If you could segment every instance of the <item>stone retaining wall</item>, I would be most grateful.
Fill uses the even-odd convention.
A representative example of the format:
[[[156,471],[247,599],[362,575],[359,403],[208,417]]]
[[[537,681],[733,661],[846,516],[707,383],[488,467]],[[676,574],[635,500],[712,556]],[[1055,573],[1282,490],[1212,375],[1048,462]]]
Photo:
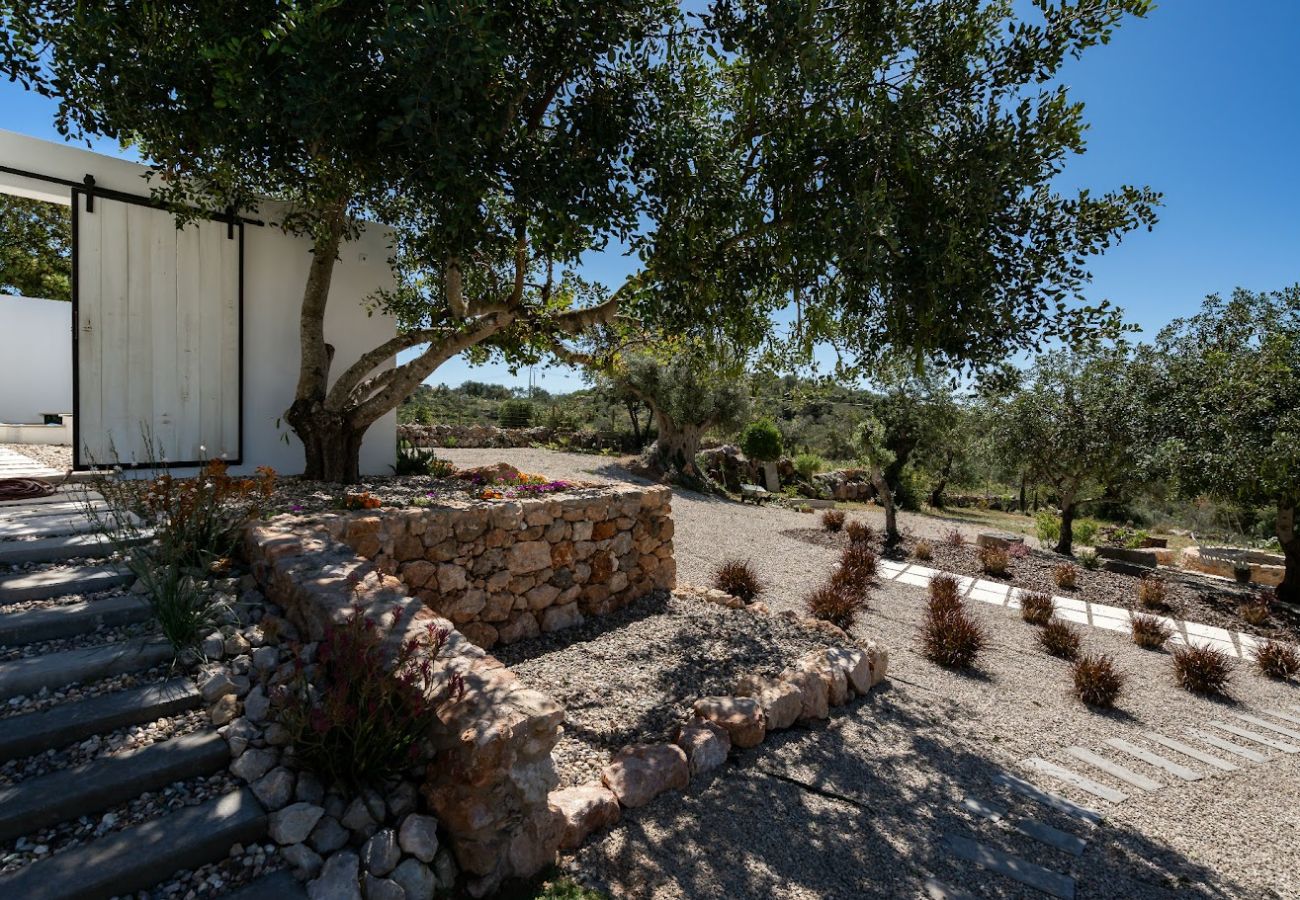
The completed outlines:
[[[386,574],[394,574],[431,609],[451,620],[473,642],[485,648],[577,625],[587,616],[607,614],[654,590],[670,590],[676,583],[669,488],[621,485],[514,501],[479,501],[457,506],[385,510],[330,517],[324,528]]]

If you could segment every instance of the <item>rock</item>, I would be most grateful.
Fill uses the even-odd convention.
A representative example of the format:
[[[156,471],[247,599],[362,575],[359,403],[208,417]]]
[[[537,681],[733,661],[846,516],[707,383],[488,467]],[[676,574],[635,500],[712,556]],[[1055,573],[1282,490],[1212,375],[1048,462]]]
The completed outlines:
[[[564,818],[564,827],[559,847],[562,851],[577,849],[590,834],[606,829],[617,823],[621,816],[621,809],[618,798],[612,790],[601,785],[585,784],[552,792],[549,796],[549,803],[560,811]]]
[[[686,754],[692,776],[714,769],[726,760],[732,742],[727,731],[713,722],[696,718],[680,728],[675,742]]]
[[[829,715],[828,702],[829,689],[826,682],[816,672],[787,667],[779,677],[780,681],[793,685],[800,693],[802,704],[799,719],[805,721],[817,719],[824,719]]]
[[[237,776],[250,783],[259,779],[273,768],[278,760],[278,753],[272,748],[250,748],[230,765],[230,771]]]
[[[311,833],[325,812],[322,808],[305,802],[298,802],[270,814],[268,830],[272,838],[281,845],[296,844],[303,842]]]
[[[437,834],[438,820],[432,817],[418,814],[410,814],[402,821],[398,835],[398,842],[402,851],[426,863],[431,862],[435,857],[439,846]]]
[[[244,714],[252,722],[259,723],[265,720],[269,711],[270,702],[262,686],[258,685],[250,690],[244,701]]]
[[[523,611],[508,622],[499,627],[498,632],[499,640],[504,644],[508,644],[538,636],[540,631],[536,617],[532,612]]]
[[[258,737],[257,728],[245,718],[241,717],[233,720],[226,726],[224,736],[231,750],[232,757],[237,757],[244,753],[250,743]]]
[[[342,825],[357,834],[367,837],[372,834],[377,824],[362,798],[357,797],[348,806],[341,820]]]
[[[236,656],[248,653],[251,648],[248,640],[242,634],[235,632],[225,639],[224,644],[224,652],[229,656]]]
[[[865,695],[872,687],[870,658],[862,649],[837,647],[829,649],[826,657],[829,662],[844,672],[851,691],[859,695]]]
[[[836,706],[846,703],[849,698],[849,687],[847,675],[831,658],[829,648],[810,652],[799,658],[793,668],[814,672],[824,681],[827,687],[827,697],[829,705]]]
[[[549,568],[551,564],[551,547],[546,541],[534,540],[536,541],[520,541],[511,546],[507,554],[507,563],[510,573],[517,575],[526,574]]]
[[[689,765],[685,753],[681,748],[671,744],[641,744],[627,747],[620,751],[602,771],[602,783],[614,793],[623,806],[631,808],[642,806],[666,790],[683,789],[689,784]]]
[[[417,786],[411,781],[402,780],[394,787],[386,793],[388,807],[392,816],[399,818],[415,810],[418,796]]]
[[[342,851],[332,856],[324,863],[320,876],[307,884],[307,893],[310,900],[361,900],[361,894],[358,882],[359,870],[359,859],[356,853],[349,851]]]
[[[455,886],[458,876],[458,868],[452,854],[448,848],[444,847],[438,853],[433,865],[434,872],[437,878],[439,890],[450,891]]]
[[[272,671],[278,666],[279,658],[279,653],[277,648],[270,646],[262,646],[253,651],[251,657],[252,666],[259,672],[266,673]]]
[[[230,694],[237,694],[236,683],[223,669],[213,673],[204,679],[200,688],[200,692],[205,702],[209,704],[215,703],[219,699]]]
[[[750,697],[706,697],[695,702],[693,709],[696,716],[713,722],[725,729],[733,745],[742,748],[752,747],[762,742],[766,733],[766,725],[761,707],[757,699]]]
[[[240,713],[240,703],[236,696],[232,693],[223,696],[210,706],[209,713],[213,725],[219,727],[233,721]]]
[[[224,636],[219,632],[212,632],[203,639],[200,645],[200,650],[205,658],[213,660],[220,660],[224,654]]]
[[[393,829],[387,828],[378,831],[364,844],[361,856],[365,869],[373,875],[382,877],[392,871],[401,859],[401,851],[398,846],[397,836]]]
[[[553,632],[581,625],[585,621],[576,602],[559,606],[554,606],[545,610],[542,616],[541,627],[542,632]]]
[[[405,900],[429,900],[439,887],[437,879],[430,867],[416,859],[407,858],[391,873],[390,878],[402,888]]]
[[[887,677],[889,658],[888,649],[869,640],[866,647],[866,651],[870,665],[871,675],[870,685],[873,687],[880,683]]]
[[[291,743],[292,737],[287,728],[278,722],[272,722],[265,728],[264,737],[267,744],[273,746],[285,746]]]
[[[368,873],[363,876],[364,894],[366,900],[405,900],[406,894],[405,889],[395,881],[388,878],[379,878]]]
[[[318,776],[311,772],[303,771],[298,774],[295,789],[295,799],[319,805],[323,805],[325,794],[324,786]]]
[[[777,681],[764,685],[757,697],[764,713],[768,731],[787,729],[799,719],[803,707],[803,695],[797,684],[784,681]]]
[[[276,767],[252,784],[251,789],[255,795],[269,811],[281,809],[289,803],[293,796],[295,777],[290,770],[284,767]]]
[[[322,857],[312,850],[306,844],[298,843],[281,848],[281,854],[290,865],[295,877],[302,881],[314,878],[319,874],[323,863]]]
[[[1005,550],[1014,544],[1024,544],[1024,537],[1018,534],[985,532],[978,535],[976,541],[978,547],[990,547]]]
[[[318,852],[324,854],[331,853],[345,846],[349,838],[349,831],[342,826],[336,818],[326,815],[318,823],[310,834],[309,843]]]

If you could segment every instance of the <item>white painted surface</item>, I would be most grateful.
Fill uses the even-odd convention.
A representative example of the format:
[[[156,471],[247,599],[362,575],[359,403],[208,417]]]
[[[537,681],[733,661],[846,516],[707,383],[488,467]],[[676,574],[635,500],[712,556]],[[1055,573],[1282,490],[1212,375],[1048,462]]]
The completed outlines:
[[[235,471],[250,471],[257,465],[269,465],[283,473],[301,472],[303,457],[300,444],[280,419],[292,400],[298,374],[299,352],[298,332],[300,303],[310,261],[310,242],[269,225],[262,227],[250,225],[245,228],[243,403],[244,464]],[[342,372],[357,356],[395,335],[395,320],[380,313],[368,314],[363,304],[377,289],[393,285],[388,265],[388,233],[380,227],[367,227],[359,239],[344,246],[334,272],[326,323],[326,338],[335,348],[334,375]],[[98,188],[148,196],[147,167],[71,147],[0,130],[0,159],[5,165],[81,183],[85,174],[93,174]],[[395,458],[396,416],[393,411],[371,426],[361,449],[361,472],[384,475]],[[0,192],[69,204],[71,188],[0,172]],[[150,390],[166,393],[182,382],[177,366],[155,365]],[[249,216],[275,223],[282,208],[268,202]],[[168,271],[155,260],[150,269],[165,279]],[[169,323],[152,318],[149,329],[166,329]],[[109,375],[109,383],[118,383],[118,375]]]
[[[42,424],[44,414],[69,413],[72,407],[71,324],[71,304],[63,301],[0,295],[0,424]]]

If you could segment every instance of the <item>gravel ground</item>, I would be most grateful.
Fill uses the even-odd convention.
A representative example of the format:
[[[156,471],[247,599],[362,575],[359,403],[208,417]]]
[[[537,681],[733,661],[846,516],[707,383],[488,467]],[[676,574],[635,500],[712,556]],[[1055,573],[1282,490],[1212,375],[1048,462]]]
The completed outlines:
[[[282,512],[313,513],[343,508],[347,496],[369,495],[385,507],[436,506],[448,503],[462,503],[474,499],[474,488],[467,482],[457,478],[436,478],[426,476],[368,477],[360,483],[341,490],[338,485],[295,478],[278,478],[270,505],[273,510]],[[567,497],[592,492],[583,490],[586,486],[575,479],[572,484],[558,492]]]
[[[555,698],[567,710],[564,733],[553,754],[564,786],[599,780],[600,772],[615,751],[630,743],[671,740],[677,727],[689,718],[694,701],[702,697],[728,693],[740,674],[776,675],[805,652],[827,646],[826,640],[782,618],[727,609],[704,601],[659,594],[648,596],[609,616],[588,619],[582,626],[494,650],[494,654],[530,686]]]
[[[1061,751],[1074,744],[1100,750],[1111,736],[1142,743],[1145,731],[1186,739],[1185,729],[1239,711],[1253,713],[1300,704],[1300,685],[1267,681],[1239,665],[1227,701],[1198,698],[1174,685],[1168,654],[1141,651],[1120,634],[1088,628],[1084,648],[1109,653],[1127,676],[1127,689],[1112,713],[1094,713],[1071,697],[1068,666],[1037,649],[1036,630],[1008,611],[976,603],[971,612],[988,626],[991,642],[974,674],[957,674],[935,667],[916,652],[924,592],[904,585],[883,583],[854,631],[891,648],[890,680],[884,688],[840,711],[824,726],[783,732],[689,788],[626,814],[618,827],[588,843],[568,864],[576,876],[621,898],[916,897],[928,874],[984,897],[1041,897],[1009,879],[958,862],[942,843],[946,834],[968,835],[1077,878],[1080,898],[1300,897],[1300,849],[1292,839],[1300,822],[1300,758],[1272,752],[1270,761],[1147,794],[1132,789],[1128,801],[1109,808],[1107,823],[1092,834],[1083,858],[1064,857],[961,810],[964,795],[1013,806],[989,781],[995,772],[1008,769],[1092,807],[1107,803],[1028,773],[1019,763],[1032,754],[1098,777]],[[749,558],[769,584],[764,600],[775,609],[798,608],[801,596],[833,567],[837,552],[781,533],[814,526],[808,516],[774,507],[760,509],[679,491],[673,500],[679,579],[704,585],[722,557]],[[534,450],[442,450],[440,454],[463,466],[503,460],[550,477],[621,477],[616,463],[605,458]],[[951,523],[903,520],[916,536],[941,537]],[[1122,764],[1167,782],[1171,777],[1133,759]],[[853,514],[882,526],[878,510],[860,510]]]
[[[46,466],[65,473],[72,468],[72,448],[68,446],[37,444],[10,444],[0,443],[0,449],[6,449],[24,456]]]
[[[47,709],[59,704],[83,699],[151,684],[160,684],[175,673],[169,665],[160,665],[147,670],[119,675],[93,682],[71,684],[54,691],[43,689],[34,695],[22,695],[9,698],[0,709],[0,721],[8,717]]]

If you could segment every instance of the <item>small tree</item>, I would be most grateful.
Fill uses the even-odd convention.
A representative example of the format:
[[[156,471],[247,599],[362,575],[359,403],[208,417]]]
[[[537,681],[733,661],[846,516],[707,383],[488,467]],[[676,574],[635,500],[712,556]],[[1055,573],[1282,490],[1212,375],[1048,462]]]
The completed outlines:
[[[1206,494],[1249,503],[1274,505],[1277,513],[1275,532],[1285,555],[1286,571],[1277,596],[1288,602],[1300,602],[1300,538],[1295,519],[1300,500],[1300,284],[1281,291],[1258,293],[1238,288],[1228,301],[1211,294],[1197,315],[1169,324],[1146,356],[1153,367],[1148,400],[1164,440],[1159,457],[1174,475],[1176,486],[1185,497]]]
[[[32,297],[66,301],[71,299],[71,217],[67,208],[44,202],[0,194],[0,292]]]
[[[780,431],[774,423],[766,419],[761,419],[747,424],[740,437],[740,447],[747,458],[761,462],[772,462],[778,460],[783,452],[783,444]]]
[[[1055,550],[1066,555],[1072,552],[1073,522],[1080,507],[1106,495],[1116,496],[1124,487],[1141,479],[1150,456],[1149,419],[1133,380],[1128,347],[1122,345],[1076,352],[1055,351],[1038,358],[1018,391],[998,408],[994,425],[1000,445],[1007,454],[1021,461],[1031,476],[1053,487],[1061,508],[1061,530]]]
[[[869,469],[872,481],[885,512],[886,522],[885,541],[891,545],[898,543],[901,538],[897,525],[894,495],[886,476],[886,471],[896,462],[897,456],[888,446],[888,434],[884,424],[878,418],[870,417],[860,424],[856,433],[857,443],[864,462]]]

